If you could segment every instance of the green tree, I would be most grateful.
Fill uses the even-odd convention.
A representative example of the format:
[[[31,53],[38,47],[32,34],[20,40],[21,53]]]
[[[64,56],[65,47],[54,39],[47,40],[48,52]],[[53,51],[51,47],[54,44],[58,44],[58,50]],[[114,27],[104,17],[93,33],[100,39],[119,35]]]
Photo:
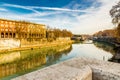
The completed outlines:
[[[120,2],[118,2],[115,6],[114,5],[110,11],[110,14],[112,18],[112,22],[115,24],[116,24],[120,23]]]
[[[117,34],[116,34],[119,39],[120,37],[120,1],[115,5],[114,5],[110,11],[110,14],[112,18],[112,23],[116,25],[117,25],[116,30]]]

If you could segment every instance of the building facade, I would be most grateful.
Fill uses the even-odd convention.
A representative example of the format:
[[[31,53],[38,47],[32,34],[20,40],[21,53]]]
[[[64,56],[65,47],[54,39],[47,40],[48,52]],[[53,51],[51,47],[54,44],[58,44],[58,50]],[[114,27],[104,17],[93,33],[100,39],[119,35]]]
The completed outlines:
[[[0,39],[8,39],[12,38],[19,39],[25,39],[29,41],[34,40],[38,40],[42,39],[46,37],[46,29],[44,24],[38,24],[22,21],[16,21],[10,20],[0,19]]]

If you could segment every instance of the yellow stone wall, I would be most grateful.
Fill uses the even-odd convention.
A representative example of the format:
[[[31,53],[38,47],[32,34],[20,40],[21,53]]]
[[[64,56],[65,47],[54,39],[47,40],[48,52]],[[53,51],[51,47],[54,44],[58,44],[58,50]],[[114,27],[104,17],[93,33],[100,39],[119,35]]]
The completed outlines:
[[[36,38],[34,39],[39,38],[45,38],[46,36],[46,29],[44,24],[38,24],[22,21],[16,21],[10,20],[0,19],[0,36],[1,40],[3,38],[25,38],[23,39],[32,38]]]

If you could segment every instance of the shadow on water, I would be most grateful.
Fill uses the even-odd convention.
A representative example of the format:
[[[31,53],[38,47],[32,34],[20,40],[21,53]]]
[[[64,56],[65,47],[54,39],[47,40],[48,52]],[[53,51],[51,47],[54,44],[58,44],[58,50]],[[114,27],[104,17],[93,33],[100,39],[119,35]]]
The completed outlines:
[[[120,63],[120,47],[116,47],[115,49],[114,47],[115,53],[115,54],[109,61]]]
[[[109,58],[109,61],[114,62],[120,63],[120,47],[114,47],[116,46],[108,43],[102,42],[94,42],[94,44],[95,46],[104,50],[113,54],[113,56],[110,60]]]
[[[46,66],[48,66],[52,64],[54,64],[58,62],[60,57],[63,55],[67,55],[72,49],[72,45],[69,49],[58,53],[54,52],[56,51],[52,49],[38,49],[32,50],[20,51],[2,54],[0,54],[0,80],[6,80],[22,75],[26,73],[28,73],[35,70],[42,68]]]
[[[104,42],[94,42],[94,45],[99,48],[111,53],[114,55],[115,53],[114,47],[115,49],[114,45],[109,44]]]

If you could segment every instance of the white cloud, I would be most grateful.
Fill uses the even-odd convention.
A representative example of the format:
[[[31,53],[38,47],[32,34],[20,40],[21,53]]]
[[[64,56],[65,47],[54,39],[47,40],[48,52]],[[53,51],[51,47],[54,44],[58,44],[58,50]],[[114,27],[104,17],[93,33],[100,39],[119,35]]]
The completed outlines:
[[[78,20],[79,23],[74,24],[75,27],[73,28],[72,29],[73,32],[76,33],[90,33],[91,34],[97,31],[106,29],[113,28],[114,27],[111,22],[111,18],[109,14],[109,10],[113,7],[112,6],[116,4],[116,2],[120,1],[118,0],[110,0],[112,1],[106,0],[96,0],[102,3],[102,5],[98,8],[94,8],[92,12],[87,14],[81,15],[76,16]],[[89,7],[88,9],[90,9]]]
[[[93,7],[93,6],[86,9],[85,8],[86,14],[81,15],[75,14],[71,14],[78,20],[76,21],[72,20],[72,17],[71,20],[66,16],[60,17],[62,16],[57,16],[56,19],[54,19],[52,20],[56,22],[52,23],[50,23],[55,25],[57,26],[61,25],[62,26],[67,26],[69,30],[70,29],[73,33],[78,34],[91,34],[100,30],[109,29],[114,27],[114,26],[111,22],[111,18],[109,14],[109,10],[113,7],[112,6],[116,4],[119,0],[111,0],[113,1],[105,0],[96,0],[101,3],[103,4],[99,7]]]
[[[39,14],[39,11],[38,11],[26,6],[17,5],[13,4],[3,4],[0,6],[4,6],[11,7],[20,8],[33,11],[34,12]]]
[[[4,8],[0,8],[0,11],[8,11],[8,10]]]
[[[1,18],[5,18],[17,20],[24,20],[31,21],[39,23],[43,23],[47,25],[49,25],[54,28],[54,27],[61,28],[66,28],[74,33],[79,34],[79,33],[82,34],[87,33],[91,34],[97,31],[110,28],[113,28],[113,26],[111,22],[111,18],[109,14],[109,10],[113,7],[112,6],[116,4],[119,0],[96,0],[98,2],[93,3],[93,6],[89,7],[83,10],[77,9],[82,5],[75,3],[74,4],[73,9],[71,9],[68,7],[72,5],[71,4],[67,5],[62,8],[51,7],[47,7],[31,6],[23,6],[11,4],[4,4],[1,6],[13,7],[20,8],[33,11],[33,13],[25,14],[18,15],[18,14],[8,11],[8,13],[0,12],[0,16]],[[103,4],[98,7],[94,7],[95,4],[96,5],[98,4],[96,3],[99,2]],[[7,9],[5,10],[1,8],[0,7],[0,11],[7,11]],[[38,9],[42,9],[46,11],[43,11],[43,12]],[[81,13],[85,13],[86,14],[81,14]],[[66,14],[66,15],[64,14],[65,12]],[[52,15],[53,17],[50,17]],[[72,15],[74,17],[71,17]],[[71,16],[69,16],[70,14]],[[47,15],[48,17],[46,17]],[[48,18],[49,16],[50,18]],[[73,5],[73,2],[72,3]],[[50,11],[47,11],[48,10]]]
[[[53,7],[55,8],[49,7],[38,7],[38,8],[46,10],[50,10],[61,11],[74,12],[87,12],[84,10],[76,10],[64,8],[59,8]]]

